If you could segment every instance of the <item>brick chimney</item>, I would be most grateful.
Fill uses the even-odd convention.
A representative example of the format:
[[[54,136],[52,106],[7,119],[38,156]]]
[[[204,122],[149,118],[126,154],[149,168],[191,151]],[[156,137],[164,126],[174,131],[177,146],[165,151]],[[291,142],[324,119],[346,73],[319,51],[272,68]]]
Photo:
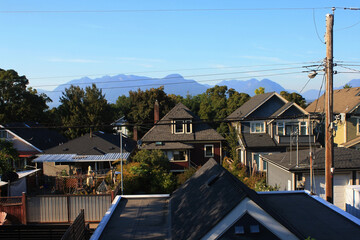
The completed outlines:
[[[133,139],[134,141],[138,141],[138,130],[136,124],[133,128]]]
[[[159,104],[157,99],[154,104],[154,123],[155,125],[158,121],[159,123]]]

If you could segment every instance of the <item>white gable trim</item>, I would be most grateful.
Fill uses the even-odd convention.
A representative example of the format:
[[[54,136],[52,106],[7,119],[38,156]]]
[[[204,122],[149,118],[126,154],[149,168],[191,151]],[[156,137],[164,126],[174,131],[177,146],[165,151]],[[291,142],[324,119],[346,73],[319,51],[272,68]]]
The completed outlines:
[[[249,198],[245,198],[226,216],[213,228],[205,235],[200,239],[204,240],[207,239],[214,240],[219,238],[223,234],[242,216],[247,212],[254,218],[258,221],[274,234],[281,239],[285,239],[292,240],[299,239],[295,235],[282,225],[250,199]]]
[[[10,130],[5,128],[3,125],[0,125],[0,128],[2,128],[9,132],[13,135],[15,136],[21,141],[30,146],[36,150],[42,153],[43,151],[33,145],[25,140],[25,139],[22,138]]]

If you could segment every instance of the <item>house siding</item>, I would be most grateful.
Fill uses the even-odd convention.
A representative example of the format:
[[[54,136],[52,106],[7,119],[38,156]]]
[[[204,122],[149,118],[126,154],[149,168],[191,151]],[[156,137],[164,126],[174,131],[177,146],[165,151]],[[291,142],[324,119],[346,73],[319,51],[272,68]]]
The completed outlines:
[[[339,121],[337,125],[337,129],[336,134],[334,138],[334,143],[337,144],[341,144],[347,142],[347,139],[346,141],[344,134],[345,136],[345,128],[346,124]]]
[[[66,170],[66,171],[69,175],[69,165],[55,165],[55,163],[53,162],[44,162],[43,165],[43,174],[47,176],[58,176],[56,175],[62,171],[62,170]]]
[[[270,163],[268,163],[267,170],[267,184],[271,186],[275,186],[279,187],[279,190],[291,190],[293,189],[288,189],[288,181],[291,181],[291,185],[293,184],[292,181],[292,173],[286,171]]]
[[[190,157],[191,161],[197,165],[200,166],[204,165],[210,158],[214,158],[219,164],[221,160],[221,146],[220,142],[205,142],[203,143],[193,143],[194,149],[191,150]],[[205,157],[204,150],[204,146],[206,145],[214,145],[214,157]]]
[[[347,130],[346,128],[347,134],[346,133],[347,137],[347,141],[350,141],[355,138],[359,136],[358,134],[357,136],[357,128],[356,126],[357,122],[357,118],[353,117],[350,117],[347,122],[346,124],[347,126]]]

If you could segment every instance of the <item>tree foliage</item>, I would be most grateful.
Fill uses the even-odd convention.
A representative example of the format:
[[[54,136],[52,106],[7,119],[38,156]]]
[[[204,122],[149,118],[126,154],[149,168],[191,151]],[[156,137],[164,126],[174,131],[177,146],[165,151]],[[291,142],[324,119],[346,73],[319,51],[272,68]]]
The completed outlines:
[[[61,104],[58,108],[58,115],[59,113],[62,124],[69,127],[64,133],[70,138],[74,138],[80,136],[91,130],[88,129],[98,130],[102,129],[101,125],[110,124],[112,120],[111,108],[101,90],[97,88],[95,84],[90,87],[86,87],[85,90],[77,86],[72,85],[68,88],[65,91],[60,99]],[[79,126],[86,126],[89,128],[83,127],[76,127]]]
[[[300,107],[305,108],[307,107],[305,98],[303,98],[300,94],[293,92],[294,93],[290,93],[286,91],[281,91],[280,94],[283,97],[287,100],[291,102],[293,102],[299,105]]]
[[[259,87],[257,90],[256,88],[254,92],[256,96],[257,95],[258,95],[266,93],[265,92],[265,88],[263,87]]]
[[[169,162],[167,158],[164,153],[160,150],[141,150],[132,158],[133,162],[128,164],[124,168],[124,190],[126,194],[141,193],[171,193],[176,187],[176,180],[175,176],[171,173],[169,173],[170,167]]]
[[[47,119],[46,116],[46,110],[48,109],[47,102],[52,101],[44,94],[38,94],[36,90],[31,88],[26,88],[29,83],[28,79],[24,76],[19,76],[17,72],[13,70],[6,70],[0,69],[0,122],[3,123],[29,121],[43,122]]]
[[[349,88],[353,88],[352,87],[351,85],[347,83],[347,85],[346,83],[343,87],[343,89]]]
[[[11,163],[13,162],[17,162],[19,159],[17,150],[14,148],[12,143],[8,141],[2,140],[0,138],[0,174],[5,173],[3,172],[10,171],[11,169]]]

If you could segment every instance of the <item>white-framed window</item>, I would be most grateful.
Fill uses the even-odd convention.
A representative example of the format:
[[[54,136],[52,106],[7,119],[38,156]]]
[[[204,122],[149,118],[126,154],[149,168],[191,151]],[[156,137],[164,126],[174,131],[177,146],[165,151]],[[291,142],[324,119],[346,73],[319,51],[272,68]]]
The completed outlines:
[[[277,122],[277,135],[281,136],[284,135],[285,135],[285,126],[284,122]]]
[[[184,133],[184,127],[183,120],[175,120],[175,133]]]
[[[253,153],[252,156],[253,163],[256,163],[257,169],[257,171],[266,171],[267,169],[267,162],[263,161],[260,157],[260,154],[265,154],[263,153]]]
[[[185,132],[188,133],[192,133],[192,120],[185,120]]]
[[[8,137],[8,132],[5,130],[0,130],[0,139],[7,139]]]
[[[204,153],[205,157],[214,157],[214,145],[204,145]]]
[[[308,131],[307,124],[308,123],[303,121],[299,123],[300,127],[300,135],[307,135]]]
[[[265,133],[265,129],[264,122],[251,122],[250,125],[250,132],[253,133]]]

